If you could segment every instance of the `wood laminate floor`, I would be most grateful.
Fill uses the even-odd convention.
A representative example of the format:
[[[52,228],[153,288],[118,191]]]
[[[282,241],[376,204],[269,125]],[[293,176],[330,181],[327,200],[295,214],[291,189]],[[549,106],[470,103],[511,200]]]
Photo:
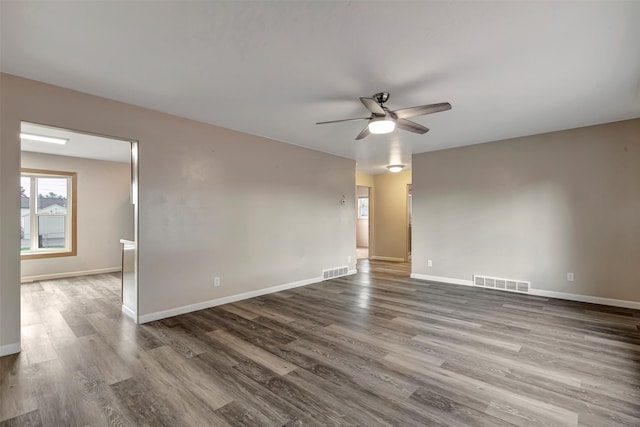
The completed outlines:
[[[412,280],[408,278],[408,265],[362,260],[359,274],[137,326],[121,314],[119,303],[119,279],[112,274],[35,283],[22,286],[23,353],[0,359],[0,426],[179,426],[382,425],[577,426],[640,426],[640,311]]]

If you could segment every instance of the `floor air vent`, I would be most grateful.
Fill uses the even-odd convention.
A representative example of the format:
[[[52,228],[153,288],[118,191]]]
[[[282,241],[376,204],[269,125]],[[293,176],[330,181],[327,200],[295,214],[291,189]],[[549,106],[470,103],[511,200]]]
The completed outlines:
[[[526,281],[517,280],[475,275],[473,277],[473,282],[474,286],[507,291],[524,293],[528,293],[530,288],[530,282]]]
[[[324,280],[335,278],[348,275],[348,270],[349,272],[348,266],[342,266],[344,267],[339,267],[331,269],[323,270],[322,275]]]

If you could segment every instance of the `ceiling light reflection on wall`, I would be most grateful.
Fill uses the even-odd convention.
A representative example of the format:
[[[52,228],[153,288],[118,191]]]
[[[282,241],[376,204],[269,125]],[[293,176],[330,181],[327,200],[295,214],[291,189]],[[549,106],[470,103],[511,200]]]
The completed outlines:
[[[375,134],[386,134],[392,132],[395,128],[395,122],[386,118],[382,117],[383,118],[373,119],[368,123],[369,132]]]
[[[38,135],[26,133],[20,133],[20,138],[32,141],[44,142],[58,144],[62,145],[67,143],[69,139],[60,138],[45,136]]]
[[[403,170],[405,166],[403,165],[390,165],[386,167],[390,172],[395,173],[399,172]]]

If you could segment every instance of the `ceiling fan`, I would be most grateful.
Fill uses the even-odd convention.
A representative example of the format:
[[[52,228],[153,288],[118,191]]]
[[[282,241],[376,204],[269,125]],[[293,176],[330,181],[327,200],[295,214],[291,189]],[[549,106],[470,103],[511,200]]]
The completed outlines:
[[[360,140],[371,134],[384,134],[392,132],[396,127],[414,133],[423,134],[429,131],[429,129],[419,124],[406,119],[413,117],[449,110],[452,108],[450,103],[441,103],[418,106],[391,111],[383,105],[389,98],[389,92],[376,93],[372,98],[359,97],[360,100],[363,104],[371,113],[371,117],[364,117],[330,121],[318,122],[315,124],[325,124],[349,121],[365,120],[369,121],[368,125],[357,135],[356,140]]]

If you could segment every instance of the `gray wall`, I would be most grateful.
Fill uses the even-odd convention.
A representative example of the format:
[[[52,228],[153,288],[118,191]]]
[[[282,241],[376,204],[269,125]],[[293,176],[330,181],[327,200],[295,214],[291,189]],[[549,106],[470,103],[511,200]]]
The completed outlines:
[[[133,213],[130,196],[130,164],[28,152],[22,152],[21,160],[23,168],[42,169],[77,173],[77,256],[31,259],[22,261],[21,276],[25,277],[78,272],[88,272],[105,269],[120,268],[121,258],[119,238],[133,239]]]
[[[275,286],[320,277],[322,269],[346,265],[355,269],[355,162],[350,160],[73,91],[0,73],[2,90],[0,120],[1,127],[0,174],[0,347],[19,342],[20,292],[19,226],[19,180],[20,150],[19,133],[21,120],[124,139],[139,141],[139,314],[144,315]],[[222,286],[213,288],[213,276],[221,276]],[[340,202],[342,194],[349,196],[344,206]]]
[[[413,156],[413,274],[468,280],[475,274],[532,281],[533,288],[551,291],[640,302],[640,128],[640,119],[626,121],[421,154]],[[566,281],[567,271],[575,274],[575,282]],[[433,267],[427,267],[427,259],[433,259]]]

